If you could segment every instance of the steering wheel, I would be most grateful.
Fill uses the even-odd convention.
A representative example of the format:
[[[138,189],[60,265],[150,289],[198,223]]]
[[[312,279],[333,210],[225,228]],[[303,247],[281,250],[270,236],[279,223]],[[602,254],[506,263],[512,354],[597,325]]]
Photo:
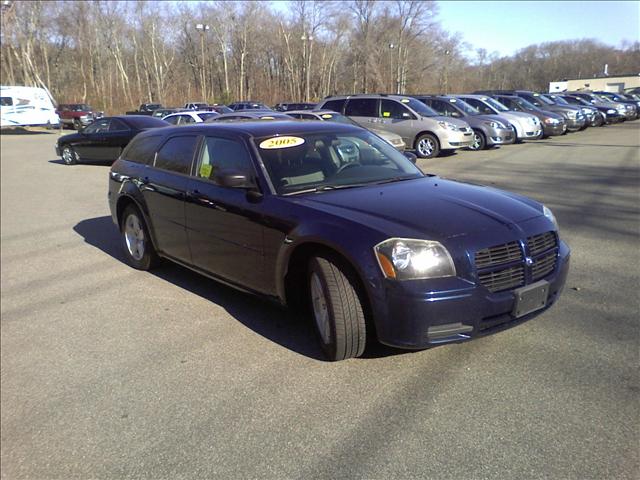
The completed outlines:
[[[358,166],[360,166],[362,165],[358,162],[352,162],[344,164],[338,168],[334,175],[338,175],[339,174],[343,171],[350,168]]]

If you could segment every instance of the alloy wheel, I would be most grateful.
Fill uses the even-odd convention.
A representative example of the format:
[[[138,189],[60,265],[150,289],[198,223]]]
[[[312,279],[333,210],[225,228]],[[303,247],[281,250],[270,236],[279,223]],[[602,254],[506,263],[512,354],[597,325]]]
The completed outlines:
[[[326,297],[319,276],[314,272],[311,276],[310,285],[312,305],[313,309],[314,319],[316,323],[318,331],[322,339],[323,343],[328,344],[330,337],[330,331],[329,312]]]
[[[134,214],[130,214],[126,219],[124,232],[126,245],[129,253],[133,259],[139,261],[143,258],[145,251],[145,239],[144,230],[138,217]]]

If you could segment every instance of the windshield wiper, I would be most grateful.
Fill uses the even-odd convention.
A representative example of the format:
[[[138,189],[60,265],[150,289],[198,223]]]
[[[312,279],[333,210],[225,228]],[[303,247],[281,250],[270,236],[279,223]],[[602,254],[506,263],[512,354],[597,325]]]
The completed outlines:
[[[283,195],[294,195],[306,193],[316,193],[334,190],[343,189],[354,188],[371,184],[367,183],[358,183],[356,184],[334,185],[328,184],[324,185],[320,185],[312,188],[286,193]]]
[[[394,177],[376,182],[374,183],[378,185],[380,184],[384,184],[403,181],[415,179],[419,178],[423,178],[424,177],[419,177],[412,176],[408,177]]]

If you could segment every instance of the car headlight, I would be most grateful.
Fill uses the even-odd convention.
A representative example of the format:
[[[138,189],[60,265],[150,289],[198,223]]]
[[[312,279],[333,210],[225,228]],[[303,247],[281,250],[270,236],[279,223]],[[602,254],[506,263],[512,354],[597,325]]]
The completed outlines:
[[[416,239],[392,238],[380,243],[373,248],[380,267],[385,277],[398,280],[424,279],[456,276],[456,271],[453,261],[448,251],[440,242]]]
[[[615,114],[616,112],[617,111],[613,109],[609,109],[605,112],[608,114]]]
[[[549,117],[544,119],[544,123],[549,124],[555,124],[559,123],[559,120],[554,118]]]
[[[454,131],[458,131],[459,130],[458,126],[455,125],[449,122],[443,121],[439,121],[438,124],[443,128]]]
[[[506,129],[507,127],[503,124],[499,122],[495,121],[486,121],[484,123],[492,128],[501,129]]]
[[[622,113],[625,113],[626,110],[624,106],[620,105],[622,106],[617,107],[617,110]]]
[[[556,229],[558,228],[558,224],[556,219],[554,215],[551,210],[547,207],[543,205],[543,212],[544,216],[550,220],[552,222]]]

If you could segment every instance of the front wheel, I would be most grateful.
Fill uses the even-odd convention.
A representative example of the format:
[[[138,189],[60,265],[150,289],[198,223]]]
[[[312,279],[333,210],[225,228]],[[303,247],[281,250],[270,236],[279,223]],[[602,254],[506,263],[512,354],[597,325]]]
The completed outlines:
[[[473,138],[473,142],[468,148],[473,151],[477,151],[482,150],[486,148],[486,140],[484,135],[481,131],[477,130],[474,130],[473,133],[474,137]]]
[[[123,213],[121,223],[121,237],[127,262],[134,268],[141,270],[148,270],[154,267],[158,263],[159,258],[151,241],[147,227],[142,216],[137,208],[130,204]]]
[[[416,155],[420,158],[431,158],[436,157],[439,153],[440,149],[439,144],[437,139],[434,135],[430,134],[424,134],[416,139],[415,145]]]
[[[73,147],[67,145],[63,148],[62,153],[62,158],[66,165],[74,165],[78,163],[79,158]]]
[[[309,293],[312,313],[320,342],[324,352],[329,360],[336,361],[360,356],[364,352],[366,341],[366,325],[361,301],[356,288],[354,278],[343,268],[339,266],[340,262],[329,257],[312,257],[309,266],[308,277]]]

